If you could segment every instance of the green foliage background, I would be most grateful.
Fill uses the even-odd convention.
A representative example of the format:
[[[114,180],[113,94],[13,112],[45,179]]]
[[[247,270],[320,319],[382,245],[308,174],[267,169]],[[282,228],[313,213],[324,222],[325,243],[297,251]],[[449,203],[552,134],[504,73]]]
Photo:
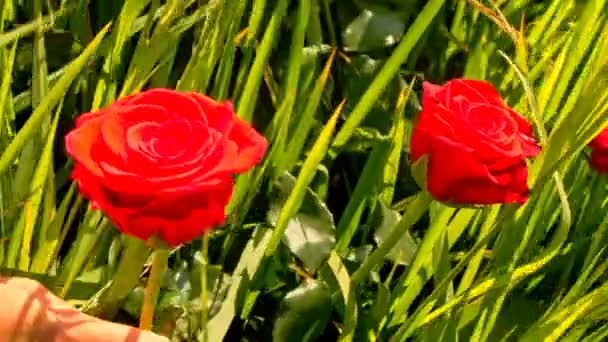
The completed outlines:
[[[608,5],[605,0],[430,0],[426,1],[368,0],[123,0],[0,0],[0,258],[1,274],[33,277],[88,313],[125,323],[135,323],[140,311],[144,282],[149,273],[149,249],[140,241],[120,235],[100,212],[90,209],[68,177],[73,164],[65,155],[62,136],[72,127],[75,115],[108,105],[117,98],[156,86],[202,92],[221,100],[233,99],[240,117],[253,123],[272,144],[262,165],[237,179],[227,224],[205,237],[171,252],[170,269],[165,275],[154,329],[176,340],[242,341],[367,341],[442,340],[602,341],[608,333],[608,285],[606,179],[588,168],[586,144],[608,124]],[[423,80],[441,83],[455,77],[482,79],[497,85],[507,102],[533,122],[544,152],[529,164],[532,194],[526,205],[455,209],[432,201],[417,187],[408,158],[410,132],[420,107],[420,87]]]

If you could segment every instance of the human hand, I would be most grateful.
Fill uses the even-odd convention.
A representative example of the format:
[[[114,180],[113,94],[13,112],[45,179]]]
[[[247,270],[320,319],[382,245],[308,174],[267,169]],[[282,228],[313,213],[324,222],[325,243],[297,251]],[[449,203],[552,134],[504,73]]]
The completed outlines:
[[[106,321],[82,313],[50,292],[38,282],[25,278],[0,278],[0,342],[28,342],[32,341],[57,342],[74,342],[78,341],[97,342],[169,342],[166,338],[147,331],[143,331],[134,327]]]

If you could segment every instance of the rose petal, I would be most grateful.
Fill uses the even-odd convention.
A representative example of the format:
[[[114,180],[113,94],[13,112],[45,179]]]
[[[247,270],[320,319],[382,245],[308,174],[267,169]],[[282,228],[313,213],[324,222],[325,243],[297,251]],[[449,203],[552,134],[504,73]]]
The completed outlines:
[[[527,170],[523,159],[520,167],[503,173],[496,177],[490,173],[486,166],[475,158],[474,154],[467,151],[463,151],[460,146],[455,146],[446,140],[442,140],[442,146],[435,148],[439,151],[430,155],[429,159],[427,180],[429,191],[436,199],[447,202],[463,204],[486,204],[522,202],[526,201],[528,190],[526,180]]]
[[[158,88],[149,90],[134,98],[128,102],[131,105],[148,105],[159,106],[168,111],[172,112],[176,115],[193,121],[201,120],[207,122],[203,109],[192,97],[185,93],[182,93],[167,89]]]
[[[65,143],[66,149],[69,155],[76,160],[77,163],[81,163],[92,173],[99,176],[103,173],[92,157],[92,150],[93,146],[100,136],[100,128],[102,121],[102,115],[94,118],[90,118],[82,122],[81,126],[68,133],[65,138]]]
[[[145,240],[156,234],[171,246],[176,246],[196,238],[213,228],[222,224],[225,219],[225,208],[229,201],[232,193],[232,180],[228,178],[216,186],[212,192],[178,193],[161,197],[147,205],[128,219],[131,230],[136,236]]]
[[[107,113],[103,110],[99,110],[94,112],[84,113],[78,116],[75,121],[75,127],[78,128],[90,120],[96,119],[106,114]]]
[[[425,102],[430,101],[435,102],[439,102],[438,94],[440,94],[442,90],[442,86],[433,84],[434,83],[426,82],[427,81],[423,82],[423,101]]]
[[[103,162],[99,163],[104,175],[103,182],[104,186],[115,191],[127,194],[147,194],[157,192],[168,192],[175,191],[176,188],[190,187],[199,188],[205,187],[206,183],[199,183],[192,180],[201,174],[205,174],[205,170],[200,167],[196,167],[188,169],[181,173],[160,177],[159,176],[153,177],[148,176],[145,172],[139,174],[119,169],[110,164]]]
[[[589,145],[592,149],[607,150],[608,150],[608,129],[605,129],[593,139]]]
[[[150,144],[150,142],[155,134],[162,126],[162,125],[156,122],[141,122],[128,128],[126,138],[128,148],[135,153],[138,153],[146,157],[147,160],[155,163],[159,156],[155,152]]]
[[[416,160],[425,154],[432,152],[433,147],[432,143],[428,141],[428,137],[439,136],[452,140],[455,140],[457,136],[457,131],[470,130],[462,118],[458,117],[436,102],[430,97],[423,97],[423,109],[420,114],[412,136],[411,148],[412,160]]]
[[[472,104],[479,102],[501,106],[504,106],[504,102],[496,88],[489,82],[478,80],[456,79],[448,82],[436,94],[437,99],[449,109],[455,109],[457,105],[455,99],[462,97],[466,98]]]
[[[527,119],[522,116],[517,112],[507,107],[511,117],[517,122],[519,133],[519,137],[524,155],[527,157],[532,157],[536,156],[540,153],[541,149],[533,135],[532,125],[528,121]]]
[[[238,157],[234,162],[232,168],[234,173],[241,173],[252,167],[261,161],[268,146],[267,140],[245,121],[239,118],[235,118],[235,119],[229,133],[228,138],[236,144],[238,148]]]
[[[125,130],[121,121],[119,114],[113,111],[104,116],[103,121],[101,125],[101,135],[106,145],[112,153],[119,156],[124,159],[127,153],[125,143]]]
[[[467,112],[469,127],[474,131],[468,130],[458,130],[460,141],[470,141],[468,145],[476,149],[479,155],[483,156],[485,160],[491,161],[505,157],[524,157],[522,152],[517,123],[503,108],[494,105],[479,103],[471,106]]]
[[[142,154],[134,153],[130,153],[128,163],[134,172],[147,174],[150,178],[170,176],[174,174],[181,174],[189,169],[202,167],[214,147],[221,138],[219,133],[208,131],[203,125],[201,121],[187,123],[191,126],[191,133],[186,137],[181,137],[185,140],[183,150],[180,154],[169,158],[162,158],[153,151],[151,146],[142,146],[142,148],[151,149]],[[140,139],[153,138],[141,136],[138,130],[143,128],[143,126],[149,126],[153,123],[144,123],[132,126],[127,135],[130,140],[128,144],[134,146],[131,148],[137,148]],[[205,135],[211,133],[210,137]],[[160,129],[161,125],[156,128]]]
[[[605,174],[608,173],[608,151],[592,150],[592,151],[589,162],[591,165],[597,172]]]

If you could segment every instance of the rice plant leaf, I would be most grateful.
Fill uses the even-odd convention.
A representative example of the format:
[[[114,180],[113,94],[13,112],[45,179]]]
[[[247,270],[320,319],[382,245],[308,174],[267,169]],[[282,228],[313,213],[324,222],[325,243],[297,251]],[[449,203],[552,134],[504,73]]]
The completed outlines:
[[[355,107],[347,120],[338,133],[332,145],[332,157],[343,147],[350,138],[355,130],[366,116],[376,100],[396,73],[401,65],[408,57],[410,53],[431,23],[443,5],[446,0],[431,0],[425,6],[407,32],[391,56],[386,62]]]
[[[0,157],[0,174],[6,172],[17,155],[26,143],[37,131],[40,125],[54,107],[64,96],[68,90],[71,83],[87,64],[111,26],[107,25],[86,48],[81,55],[72,62],[66,69],[63,75],[55,85],[51,89],[46,97],[40,103]]]
[[[311,182],[318,166],[325,156],[339,115],[344,105],[344,100],[338,106],[325,126],[311,150],[303,165],[294,185],[293,190],[288,197],[277,218],[273,235],[266,252],[267,257],[273,255],[278,247],[288,226],[290,219],[297,213],[306,194],[306,189]]]

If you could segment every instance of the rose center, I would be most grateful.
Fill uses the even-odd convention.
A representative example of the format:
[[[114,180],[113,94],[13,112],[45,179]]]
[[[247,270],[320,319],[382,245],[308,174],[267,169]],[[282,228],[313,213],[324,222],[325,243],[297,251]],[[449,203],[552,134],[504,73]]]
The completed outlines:
[[[158,130],[155,142],[152,147],[158,156],[170,159],[172,159],[180,156],[188,146],[188,143],[192,136],[192,128],[189,122],[185,120],[172,120],[163,124]]]
[[[473,129],[497,143],[506,146],[512,144],[518,131],[517,124],[506,110],[497,106],[488,104],[472,105],[466,113],[466,119]]]
[[[188,121],[176,119],[178,120],[170,120],[162,123],[150,122],[141,123],[133,126],[128,130],[127,137],[127,142],[132,149],[141,153],[149,159],[158,161],[178,158],[187,150],[192,140],[192,127]]]

